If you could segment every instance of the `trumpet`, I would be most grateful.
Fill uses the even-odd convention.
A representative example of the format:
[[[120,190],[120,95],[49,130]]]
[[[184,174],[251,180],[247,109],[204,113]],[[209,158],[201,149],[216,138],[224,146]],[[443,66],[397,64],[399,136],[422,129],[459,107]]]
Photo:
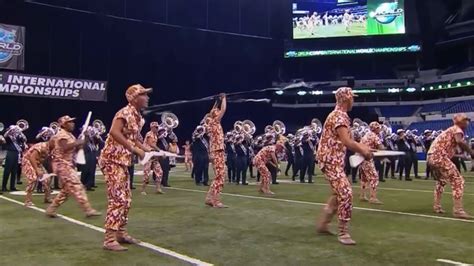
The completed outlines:
[[[16,124],[22,132],[23,131],[24,131],[28,129],[29,128],[29,124],[28,121],[25,120],[25,119],[22,119],[18,120]]]

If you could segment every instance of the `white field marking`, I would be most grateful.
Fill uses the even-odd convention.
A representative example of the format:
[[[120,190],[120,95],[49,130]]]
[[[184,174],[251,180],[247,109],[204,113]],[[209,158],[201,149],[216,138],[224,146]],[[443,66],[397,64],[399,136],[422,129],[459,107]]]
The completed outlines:
[[[353,209],[374,212],[394,214],[409,216],[426,218],[443,220],[470,223],[474,223],[474,220],[469,220],[447,217],[437,216],[421,214],[401,212],[397,211],[392,211],[379,209],[375,209],[360,207],[353,207]],[[324,206],[327,204],[325,203],[311,202],[295,200],[282,199],[266,197],[262,197],[245,195],[229,193],[220,193],[223,195],[244,198],[273,201],[290,203],[312,205],[320,206]],[[207,193],[207,191],[198,190],[182,188],[174,187],[168,187],[165,189],[192,192],[203,193]],[[142,183],[135,182],[134,184],[138,185]],[[154,185],[146,185],[149,186],[154,187]]]
[[[435,192],[432,190],[427,190],[407,189],[395,188],[383,187],[379,187],[381,186],[377,187],[377,190],[399,191],[414,192],[431,193]],[[282,180],[278,180],[279,183],[291,184],[296,185],[309,185],[306,183],[299,183],[299,181]],[[310,185],[323,186],[329,186],[329,184],[314,183]],[[462,195],[474,196],[474,194],[470,193],[465,193]],[[249,185],[256,185],[259,183],[253,182],[249,182]],[[353,184],[353,187],[357,188],[358,186]],[[450,192],[444,192],[447,194],[453,194]]]
[[[454,261],[445,259],[438,259],[435,261],[440,262],[454,265],[461,266],[473,266],[473,264],[468,264]]]
[[[9,192],[9,194],[17,196],[24,196],[26,195],[26,191],[12,191],[14,192]],[[44,193],[32,193],[32,196],[44,196]],[[51,193],[51,195],[54,195],[59,194],[59,191],[55,190],[52,190]]]
[[[212,266],[213,264],[208,263],[167,249],[145,242],[142,242],[136,245],[146,248],[163,255],[169,256],[188,263],[192,265],[205,266]],[[58,217],[63,219],[74,224],[78,225],[94,230],[98,232],[105,233],[104,229],[72,218],[59,214],[58,213]],[[0,198],[13,203],[20,205],[25,205],[21,202],[4,196],[0,196]],[[30,206],[29,208],[40,212],[45,213],[45,210],[34,206]]]
[[[384,187],[380,187],[380,186],[376,189],[378,190],[399,191],[413,192],[430,193],[432,194],[435,191],[431,190],[427,190],[409,189],[396,188]],[[276,180],[280,183],[290,184],[295,185],[309,185],[306,183],[301,183],[298,181],[294,181],[282,179],[280,180]],[[329,184],[315,183],[311,185],[322,186],[329,186]],[[462,195],[469,196],[474,196],[474,194],[472,193],[465,193]],[[143,175],[143,171],[138,171],[134,173],[138,175]],[[249,185],[256,185],[259,183],[253,182],[249,182]],[[358,186],[353,184],[354,189],[360,187]],[[447,194],[452,194],[452,192],[444,192]],[[185,177],[183,176],[179,175],[181,176],[179,177]],[[433,186],[434,188],[434,183]]]

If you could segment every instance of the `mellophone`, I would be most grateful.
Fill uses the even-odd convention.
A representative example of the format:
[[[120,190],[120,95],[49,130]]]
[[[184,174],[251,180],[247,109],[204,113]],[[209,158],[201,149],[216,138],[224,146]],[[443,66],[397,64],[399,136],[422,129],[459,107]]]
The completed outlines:
[[[380,150],[379,151],[373,152],[374,157],[389,157],[400,156],[405,155],[405,152],[396,151]],[[350,166],[353,168],[355,168],[359,166],[365,159],[362,155],[357,153],[358,154],[353,155],[349,157]]]

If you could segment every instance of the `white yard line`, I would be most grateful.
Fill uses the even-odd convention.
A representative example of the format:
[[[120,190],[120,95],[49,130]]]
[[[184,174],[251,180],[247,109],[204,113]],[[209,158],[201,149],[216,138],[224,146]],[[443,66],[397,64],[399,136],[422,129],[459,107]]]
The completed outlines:
[[[163,255],[169,256],[188,263],[192,265],[205,266],[210,266],[214,265],[195,258],[190,257],[183,254],[178,253],[146,242],[142,242],[136,245],[138,245]],[[58,217],[63,219],[71,223],[90,229],[94,230],[98,232],[104,233],[105,231],[104,229],[69,217],[64,215],[58,214]],[[4,196],[0,196],[0,198],[13,203],[23,206],[24,204],[21,202]],[[46,210],[33,206],[27,208],[29,208],[40,212],[45,213]]]
[[[385,210],[360,207],[352,207],[357,210],[361,210],[373,212],[385,213],[409,216],[426,218],[443,220],[470,223],[474,223],[474,220],[467,220],[455,218],[438,216],[430,215],[419,214]],[[283,199],[264,197],[244,195],[239,194],[227,193],[221,193],[224,195],[243,198],[264,200],[289,203],[322,206],[326,206],[326,203],[310,202],[304,201]],[[198,190],[173,187],[168,187],[167,190],[174,190],[191,192],[204,193],[208,193],[205,191]],[[152,184],[147,186],[153,186]]]
[[[468,264],[460,262],[452,261],[453,260],[442,259],[438,259],[435,261],[445,263],[453,265],[462,266],[473,266],[473,264]]]

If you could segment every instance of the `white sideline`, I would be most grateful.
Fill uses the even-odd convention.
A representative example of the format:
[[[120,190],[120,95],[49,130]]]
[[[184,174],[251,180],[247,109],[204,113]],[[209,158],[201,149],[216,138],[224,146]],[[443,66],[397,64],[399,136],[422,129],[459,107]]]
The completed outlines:
[[[474,220],[467,220],[455,218],[438,216],[421,214],[392,211],[379,209],[375,209],[360,207],[353,207],[353,209],[360,210],[375,212],[394,214],[409,216],[437,219],[443,220],[463,222],[470,223],[474,223]],[[322,203],[312,202],[293,200],[273,198],[265,197],[251,196],[238,194],[228,193],[220,193],[223,195],[245,198],[264,200],[292,203],[312,205],[321,206],[325,206],[327,203]],[[173,187],[169,187],[165,189],[184,191],[204,193],[208,193],[205,191]],[[152,184],[147,186],[153,186]],[[139,183],[134,183],[137,184]]]
[[[377,187],[377,190],[398,191],[414,192],[429,193],[433,194],[433,190],[429,190],[409,189],[396,188],[384,187],[379,187],[381,186]],[[309,185],[306,183],[301,183],[298,181],[282,180],[278,180],[279,183],[289,184],[296,185]],[[329,185],[330,184],[320,183],[314,183],[311,185],[320,186],[324,186],[328,187]],[[474,194],[472,193],[465,193],[462,195],[467,196],[474,196]],[[258,185],[258,183],[254,182],[249,182],[249,185]],[[360,186],[353,184],[352,183],[352,187],[356,188]],[[445,194],[452,194],[452,192],[445,192]]]
[[[435,261],[440,262],[441,262],[454,265],[461,266],[471,266],[474,264],[466,264],[461,262],[451,261],[453,260],[442,259],[438,259]]]
[[[169,256],[188,263],[192,265],[205,266],[212,266],[213,264],[208,263],[167,249],[146,242],[142,242],[136,245],[146,248],[163,255]],[[63,219],[74,224],[82,226],[99,232],[104,233],[105,231],[104,229],[90,224],[85,223],[81,221],[59,214],[58,213],[58,217]],[[21,202],[4,196],[0,196],[0,198],[13,203],[24,206],[25,205]],[[45,210],[34,206],[30,206],[29,208],[40,212],[45,213]]]

